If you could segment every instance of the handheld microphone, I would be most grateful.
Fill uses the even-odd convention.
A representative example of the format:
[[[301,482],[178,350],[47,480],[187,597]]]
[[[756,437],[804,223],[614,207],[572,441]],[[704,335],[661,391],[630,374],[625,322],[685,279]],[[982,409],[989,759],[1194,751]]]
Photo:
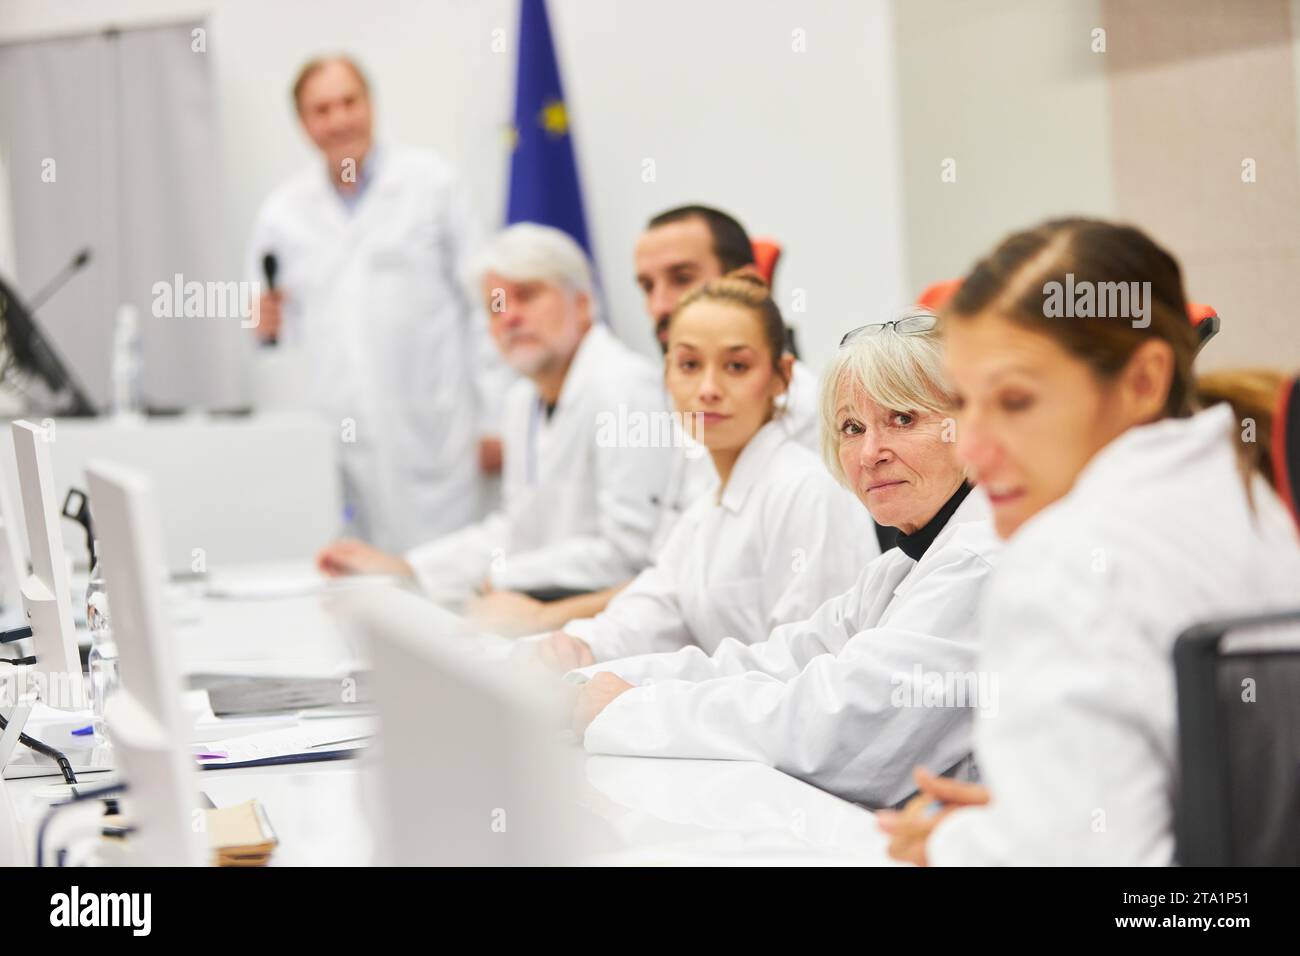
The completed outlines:
[[[276,276],[278,271],[278,261],[276,255],[272,252],[267,252],[262,259],[262,267],[268,290],[274,293]],[[278,336],[272,336],[262,340],[263,346],[275,346],[278,342]]]

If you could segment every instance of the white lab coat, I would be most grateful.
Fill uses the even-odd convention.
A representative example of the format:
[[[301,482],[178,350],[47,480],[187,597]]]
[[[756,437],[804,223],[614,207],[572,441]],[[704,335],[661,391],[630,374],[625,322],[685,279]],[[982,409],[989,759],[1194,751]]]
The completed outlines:
[[[794,361],[792,375],[784,401],[785,408],[782,418],[786,428],[795,439],[816,453],[820,453],[820,391],[818,374],[801,361]]]
[[[717,484],[718,477],[709,454],[683,433],[683,443],[673,457],[666,493],[657,502],[659,510],[651,551],[653,557],[659,555],[681,516],[701,498],[711,493]],[[800,444],[820,456],[820,406],[818,375],[801,362],[796,361],[793,366],[791,382],[777,420],[784,430]],[[696,453],[687,454],[686,450],[693,446]]]
[[[747,644],[764,640],[778,624],[806,619],[824,600],[849,588],[863,567],[879,553],[873,522],[863,505],[829,475],[819,458],[795,441],[780,420],[765,423],[740,453],[719,501],[717,483],[682,516],[654,564],[645,570],[596,617],[572,621],[563,629],[587,642],[597,660],[671,651],[694,643],[710,653],[728,636]]]
[[[768,640],[751,646],[727,639],[710,655],[693,645],[674,653],[630,658],[571,672],[569,680],[583,680],[602,670],[639,685],[616,698],[590,723],[583,742],[590,752],[630,755],[750,760],[765,763],[844,797],[874,806],[893,806],[913,792],[912,769],[918,762],[948,770],[963,764],[970,752],[971,697],[962,705],[939,706],[922,692],[938,678],[970,674],[975,669],[978,600],[999,549],[982,492],[972,490],[918,562],[896,547],[870,563],[850,590],[824,603],[809,619],[777,627]]]
[[[1177,635],[1196,621],[1300,605],[1300,549],[1288,514],[1261,478],[1253,482],[1254,510],[1248,501],[1234,454],[1240,433],[1229,406],[1216,406],[1189,419],[1169,420],[1130,430],[1097,454],[1077,480],[1072,492],[1022,526],[1005,550],[985,601],[980,668],[1000,675],[997,712],[978,715],[975,732],[976,759],[993,800],[987,808],[958,810],[938,824],[927,845],[928,859],[935,864],[1170,864],[1174,854],[1171,809],[1177,777],[1176,702],[1172,650]]]
[[[516,382],[507,393],[502,418],[504,451],[502,509],[480,522],[410,551],[406,556],[423,588],[437,600],[453,604],[463,600],[488,576],[495,589],[527,591],[556,587],[586,591],[602,589],[632,578],[647,565],[657,502],[663,494],[673,447],[627,447],[652,440],[635,432],[637,415],[667,416],[658,367],[620,342],[605,326],[595,325],[586,333],[569,368],[553,413],[547,418],[534,384],[526,379]]]
[[[345,494],[354,517],[351,532],[386,550],[399,551],[467,524],[477,515],[479,480],[476,443],[480,434],[496,433],[500,391],[511,379],[489,342],[482,310],[470,302],[462,283],[466,260],[480,236],[466,193],[447,164],[431,151],[388,146],[376,147],[368,184],[349,212],[320,163],[304,170],[274,190],[261,209],[248,246],[248,275],[261,283],[263,254],[274,253],[278,261],[277,287],[286,293],[280,348],[300,349],[306,363],[309,404],[338,430]]]

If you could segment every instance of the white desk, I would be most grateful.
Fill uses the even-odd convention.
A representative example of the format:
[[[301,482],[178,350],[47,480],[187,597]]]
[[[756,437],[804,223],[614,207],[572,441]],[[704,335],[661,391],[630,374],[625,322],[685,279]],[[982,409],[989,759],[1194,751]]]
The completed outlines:
[[[639,865],[884,865],[884,841],[868,812],[770,768],[751,763],[592,756],[584,762],[587,781],[580,800],[591,816],[591,825],[605,830],[613,849],[590,859],[590,864]],[[366,865],[374,862],[375,842],[366,821],[376,802],[365,797],[369,778],[363,771],[365,759],[290,766],[204,771],[199,774],[199,786],[219,807],[255,798],[263,804],[280,840],[272,865]],[[51,784],[52,778],[4,781],[30,860],[36,826],[48,802],[37,795]]]
[[[319,597],[304,596],[258,600],[192,597],[177,604],[175,621],[178,632],[177,665],[184,675],[208,672],[220,673],[324,677],[344,676],[360,665],[359,649],[326,612]],[[268,567],[268,574],[282,572],[291,577],[301,577],[311,570],[306,563]]]
[[[584,764],[589,788],[582,802],[611,827],[623,849],[592,861],[601,863],[766,865],[797,864],[842,865],[887,865],[885,837],[879,831],[870,812],[766,766],[748,762],[589,756]]]
[[[867,811],[770,768],[753,763],[592,756],[585,759],[578,799],[608,849],[588,861],[599,864],[883,864],[885,842]],[[219,807],[254,798],[262,802],[281,841],[273,860],[275,865],[364,865],[374,861],[375,841],[366,821],[378,803],[366,793],[371,781],[364,756],[355,760],[198,772],[198,785]],[[277,601],[202,600],[181,614],[197,617],[178,633],[183,670],[194,672],[226,662],[229,672],[336,674],[355,664],[356,656],[313,597]],[[30,861],[35,828],[48,801],[41,796],[55,778],[4,781],[7,799]]]

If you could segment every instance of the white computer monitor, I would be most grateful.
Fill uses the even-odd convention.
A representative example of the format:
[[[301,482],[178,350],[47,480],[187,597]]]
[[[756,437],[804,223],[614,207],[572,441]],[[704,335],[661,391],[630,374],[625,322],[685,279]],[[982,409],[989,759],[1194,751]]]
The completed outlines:
[[[151,482],[138,472],[108,463],[90,462],[86,471],[121,673],[120,686],[106,700],[105,719],[117,765],[128,786],[123,802],[124,814],[135,829],[129,841],[127,858],[132,864],[152,866],[201,865],[204,861],[202,836],[193,827],[197,789],[193,759],[188,750],[180,703],[183,687],[173,659],[173,641],[166,601],[166,569],[161,526],[155,510]]]
[[[12,436],[0,434],[0,443],[8,444],[8,448],[0,447],[0,625],[6,629],[23,625],[25,617],[22,599],[22,585],[28,574],[27,565],[24,555],[25,547],[20,526],[23,521],[16,503],[15,490],[8,479],[8,469],[2,467],[3,461],[11,460]]]
[[[379,862],[394,865],[557,865],[576,860],[589,852],[583,833],[591,821],[577,806],[583,759],[580,748],[562,736],[566,713],[553,678],[476,652],[473,627],[422,598],[391,586],[377,586],[339,595],[330,604],[366,641],[371,668],[371,690],[379,720],[378,740],[365,757],[382,806],[372,816],[378,828]]]
[[[31,555],[31,572],[22,582],[21,595],[27,624],[31,626],[35,660],[31,673],[42,704],[61,710],[83,710],[88,704],[76,639],[68,574],[46,431],[26,421],[15,421],[12,428],[23,513]]]

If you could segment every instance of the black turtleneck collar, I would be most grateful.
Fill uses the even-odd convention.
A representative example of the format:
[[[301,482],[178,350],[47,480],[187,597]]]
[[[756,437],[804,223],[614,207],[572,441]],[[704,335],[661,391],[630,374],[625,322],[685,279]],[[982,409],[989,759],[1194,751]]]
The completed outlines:
[[[896,544],[907,556],[915,561],[919,561],[929,547],[941,532],[957,509],[973,488],[964,480],[957,490],[930,520],[927,524],[911,534],[898,533]]]

